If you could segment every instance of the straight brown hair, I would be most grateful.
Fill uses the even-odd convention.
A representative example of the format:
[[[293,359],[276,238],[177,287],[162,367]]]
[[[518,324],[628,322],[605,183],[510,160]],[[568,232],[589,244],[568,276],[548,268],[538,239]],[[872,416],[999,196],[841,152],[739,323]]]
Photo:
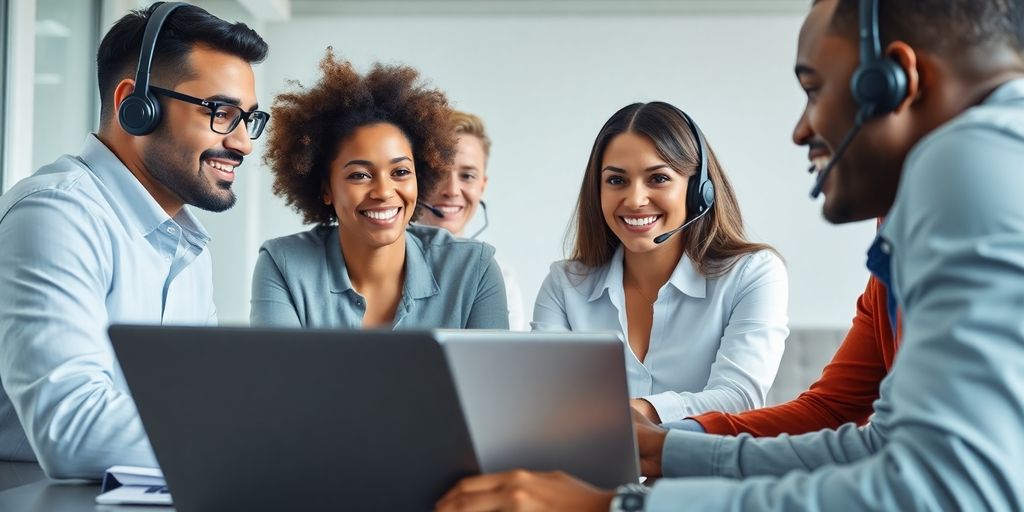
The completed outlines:
[[[694,176],[699,165],[697,147],[693,132],[677,108],[665,102],[633,103],[619,110],[603,126],[594,143],[583,179],[576,207],[575,218],[565,241],[573,240],[569,260],[591,269],[602,267],[610,261],[621,242],[606,223],[602,214],[600,194],[602,161],[606,147],[613,138],[624,133],[633,133],[645,136],[653,142],[660,157],[675,171],[686,177]],[[770,245],[750,242],[746,238],[741,213],[733,190],[710,146],[706,145],[709,177],[715,188],[715,201],[708,212],[684,230],[684,254],[696,263],[699,272],[706,277],[719,276],[729,271],[741,255],[763,250],[775,251]]]

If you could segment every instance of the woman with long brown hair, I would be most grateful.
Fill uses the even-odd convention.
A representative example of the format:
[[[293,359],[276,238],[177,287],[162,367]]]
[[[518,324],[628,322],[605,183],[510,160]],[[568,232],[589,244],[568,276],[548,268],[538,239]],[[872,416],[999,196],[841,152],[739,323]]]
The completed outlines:
[[[554,263],[538,295],[532,323],[534,330],[617,331],[625,343],[628,378],[633,407],[656,422],[671,422],[711,410],[737,412],[763,406],[781,360],[787,329],[788,282],[784,264],[771,247],[746,240],[736,197],[720,165],[694,122],[684,112],[665,102],[635,103],[616,112],[604,125],[595,142],[583,180],[574,221],[572,254],[568,260]]]

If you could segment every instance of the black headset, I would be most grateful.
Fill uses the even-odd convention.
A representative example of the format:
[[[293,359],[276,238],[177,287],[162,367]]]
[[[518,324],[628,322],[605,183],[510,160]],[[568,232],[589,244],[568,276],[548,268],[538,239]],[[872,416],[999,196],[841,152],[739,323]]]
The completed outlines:
[[[188,5],[182,2],[167,2],[158,6],[149,18],[147,22],[140,50],[139,61],[135,78],[135,87],[132,93],[123,100],[118,110],[119,123],[126,132],[132,135],[139,136],[151,133],[159,123],[161,118],[160,105],[156,98],[150,91],[149,87],[152,59],[159,33],[165,21],[176,8]]]
[[[866,118],[876,117],[892,112],[907,97],[907,76],[905,70],[893,59],[883,55],[880,40],[878,0],[859,0],[859,24],[860,62],[851,79],[851,89],[855,100]]]
[[[810,193],[811,198],[817,198],[827,177],[861,128],[868,119],[888,114],[894,111],[907,96],[907,73],[894,59],[882,55],[878,17],[878,0],[859,0],[859,35],[860,61],[851,79],[851,91],[855,101],[859,108],[853,125],[836,148],[831,159],[819,173]],[[810,171],[814,171],[816,167],[812,165]]]
[[[712,207],[715,199],[715,191],[714,186],[709,176],[707,146],[701,131],[691,117],[680,109],[675,108],[686,122],[692,132],[697,143],[699,166],[696,173],[690,177],[687,192],[687,205],[688,218],[693,218],[703,214]]]
[[[691,131],[696,142],[698,154],[698,167],[695,173],[689,179],[686,199],[687,219],[684,224],[677,228],[655,237],[654,242],[660,244],[698,219],[708,212],[715,202],[715,192],[714,185],[709,176],[707,145],[701,131],[691,117],[679,108],[667,103],[662,103],[676,111],[685,122]]]

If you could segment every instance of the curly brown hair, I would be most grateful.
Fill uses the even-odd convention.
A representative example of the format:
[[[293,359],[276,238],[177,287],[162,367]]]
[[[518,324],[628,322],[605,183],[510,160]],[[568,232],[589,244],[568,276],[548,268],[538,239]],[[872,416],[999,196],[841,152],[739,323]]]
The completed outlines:
[[[429,195],[440,180],[441,173],[452,164],[457,139],[451,124],[451,110],[444,92],[423,86],[416,70],[408,66],[375,64],[366,76],[360,76],[349,62],[336,59],[330,46],[319,66],[323,74],[314,87],[307,88],[292,80],[298,90],[277,95],[271,109],[272,119],[264,160],[274,175],[273,192],[304,217],[306,224],[330,225],[337,220],[333,206],[323,204],[322,195],[330,174],[329,166],[339,150],[341,142],[361,127],[384,122],[395,125],[406,135],[412,147],[419,196]],[[413,213],[413,221],[418,217],[418,210]]]

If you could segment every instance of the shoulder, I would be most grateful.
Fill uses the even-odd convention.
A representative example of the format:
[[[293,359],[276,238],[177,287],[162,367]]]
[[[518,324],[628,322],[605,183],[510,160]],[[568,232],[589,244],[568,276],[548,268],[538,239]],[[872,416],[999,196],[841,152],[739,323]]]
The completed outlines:
[[[1024,160],[1024,118],[1019,107],[1012,109],[1005,106],[983,104],[965,112],[919,141],[907,156],[892,212],[880,231],[890,239],[899,239],[924,233],[944,233],[956,236],[970,236],[1007,230],[1010,225],[1015,229],[1024,229],[1024,202],[1020,201],[1020,191],[1024,189],[1024,173],[1020,173],[1020,162]]]
[[[65,155],[53,163],[41,168],[31,176],[20,181],[0,197],[0,222],[12,212],[22,208],[32,208],[35,212],[33,216],[44,215],[60,218],[79,217],[84,212],[94,215],[104,210],[101,193],[94,177],[77,159]]]
[[[276,261],[309,262],[324,260],[326,243],[331,234],[335,232],[336,228],[332,226],[316,226],[310,230],[267,240],[261,245],[261,252],[265,252]]]
[[[495,250],[490,244],[480,241],[455,237],[447,230],[435,227],[416,224],[412,224],[406,229],[411,243],[417,244],[429,261],[462,265],[474,262],[483,262],[488,264],[494,260]]]
[[[1021,179],[1019,163],[1024,155],[1024,115],[1018,101],[1006,101],[1006,94],[1019,87],[1011,85],[1005,90],[998,90],[992,94],[998,97],[967,110],[925,136],[913,147],[907,157],[902,181],[918,182],[927,181],[930,186],[967,192],[971,189],[990,187],[1002,179]]]
[[[588,297],[594,292],[595,288],[603,283],[608,269],[607,265],[594,268],[573,260],[561,260],[552,263],[549,268],[549,273],[541,287],[549,291],[559,290],[565,294],[574,294]]]
[[[740,286],[752,283],[778,281],[786,282],[788,278],[785,264],[775,251],[768,249],[761,249],[738,257],[733,267],[726,275],[735,279]]]

